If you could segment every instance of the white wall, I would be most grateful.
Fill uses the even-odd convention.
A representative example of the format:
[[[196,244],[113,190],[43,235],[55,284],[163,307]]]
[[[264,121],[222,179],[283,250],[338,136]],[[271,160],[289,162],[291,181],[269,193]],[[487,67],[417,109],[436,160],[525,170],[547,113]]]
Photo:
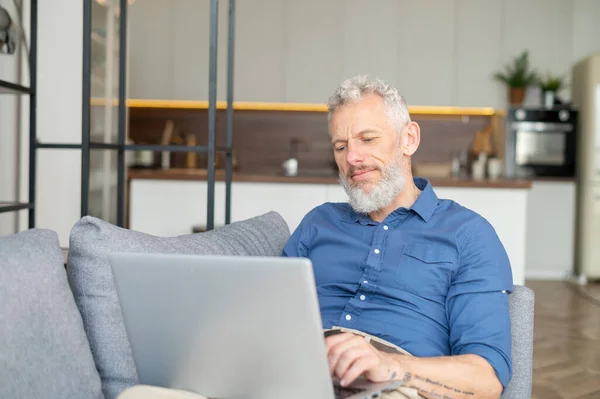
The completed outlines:
[[[39,142],[81,143],[82,85],[82,61],[83,3],[66,0],[57,0],[50,2],[38,1],[39,20],[38,25],[38,83],[37,132]],[[80,209],[81,159],[80,152],[76,150],[39,150],[37,162],[37,204],[36,227],[49,228],[57,231],[61,245],[67,247],[70,230],[79,217]]]
[[[360,73],[379,75],[398,87],[411,105],[507,106],[505,86],[492,80],[492,74],[525,49],[529,49],[532,62],[541,72],[568,73],[574,60],[600,49],[600,2],[595,0],[379,0],[375,2],[332,0],[245,0],[237,3],[235,95],[237,101],[324,102],[334,88],[343,78]],[[138,2],[130,9],[131,53],[131,98],[206,100],[208,93],[208,3],[191,0],[147,0]],[[219,40],[219,99],[225,99],[226,58],[226,34]],[[227,8],[225,1],[220,2],[220,29],[225,33]],[[534,90],[526,101],[536,101]],[[563,94],[568,98],[568,89]]]
[[[81,135],[82,27],[82,4],[68,0],[57,0],[50,2],[38,1],[38,52],[37,63],[38,69],[37,134],[40,142],[79,143]],[[81,165],[79,152],[75,150],[39,150],[37,162],[37,204],[36,227],[52,229],[58,233],[61,246],[67,247],[70,230],[79,217],[80,203],[80,171]],[[25,203],[28,199],[28,153],[29,149],[28,98],[24,98],[21,116],[21,155],[20,159],[21,179],[19,196]],[[19,225],[16,231],[28,229],[27,211],[21,211],[19,217]],[[25,0],[25,32],[29,33],[29,2]],[[10,227],[5,220],[0,219],[0,228],[4,231]],[[25,79],[29,71],[29,66],[25,63],[21,69]],[[6,138],[5,134],[0,134],[0,148],[4,148]],[[17,168],[13,166],[8,174],[14,178]],[[16,121],[17,115],[11,115],[9,120]],[[2,118],[3,126],[11,122]],[[29,85],[28,80],[24,80],[24,84]],[[2,155],[0,162],[5,162]]]

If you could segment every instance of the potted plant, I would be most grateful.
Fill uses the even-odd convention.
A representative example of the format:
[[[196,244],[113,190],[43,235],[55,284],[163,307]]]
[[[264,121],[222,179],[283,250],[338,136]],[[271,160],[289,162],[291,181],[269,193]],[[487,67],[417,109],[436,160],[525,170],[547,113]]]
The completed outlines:
[[[537,72],[530,68],[528,51],[524,51],[518,56],[513,59],[512,63],[506,65],[503,71],[499,71],[494,74],[495,79],[507,85],[509,90],[509,101],[511,105],[518,105],[522,104],[528,86],[535,84],[538,82]]]
[[[566,84],[565,80],[566,78],[565,76],[553,75],[548,72],[544,78],[540,80],[539,84],[542,92],[542,98],[544,105],[548,108],[552,108],[554,105],[557,92],[561,90]]]

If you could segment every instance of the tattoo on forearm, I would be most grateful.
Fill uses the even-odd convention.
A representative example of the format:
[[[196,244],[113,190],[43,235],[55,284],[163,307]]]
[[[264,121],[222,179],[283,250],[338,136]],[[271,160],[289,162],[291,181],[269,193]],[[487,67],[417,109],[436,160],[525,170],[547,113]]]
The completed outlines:
[[[442,399],[453,399],[453,397],[424,389],[407,383],[413,379],[423,382],[430,385],[434,385],[445,389],[454,393],[463,395],[474,396],[474,392],[465,391],[454,388],[442,383],[442,382],[433,380],[429,378],[418,375],[414,375],[408,372],[406,372],[403,378],[405,385],[409,387],[415,388],[422,394],[426,394],[432,397]]]

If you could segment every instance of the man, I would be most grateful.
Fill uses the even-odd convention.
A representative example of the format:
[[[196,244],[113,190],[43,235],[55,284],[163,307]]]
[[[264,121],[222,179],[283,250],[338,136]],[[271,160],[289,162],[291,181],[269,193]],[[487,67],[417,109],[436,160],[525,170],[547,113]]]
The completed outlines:
[[[426,179],[412,177],[410,162],[420,143],[420,126],[410,119],[405,101],[394,88],[379,80],[360,76],[345,81],[329,100],[329,126],[331,141],[342,184],[349,197],[349,203],[327,203],[310,211],[292,235],[283,252],[284,257],[309,257],[313,264],[324,329],[337,328],[356,330],[384,340],[402,348],[414,356],[379,351],[361,335],[347,332],[326,337],[331,373],[344,385],[362,376],[372,381],[403,379],[406,386],[415,388],[423,398],[499,398],[512,375],[510,322],[507,296],[513,287],[509,259],[494,229],[484,218],[452,201],[439,199]]]

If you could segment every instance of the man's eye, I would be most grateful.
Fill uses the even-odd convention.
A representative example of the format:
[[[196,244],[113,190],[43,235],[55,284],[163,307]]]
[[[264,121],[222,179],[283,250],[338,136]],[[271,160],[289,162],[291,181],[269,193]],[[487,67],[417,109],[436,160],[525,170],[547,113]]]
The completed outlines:
[[[375,140],[372,138],[364,138],[363,141],[365,142],[369,142]]]
[[[345,148],[345,146],[338,146],[340,147],[335,147],[335,151],[338,151],[339,152],[344,150]]]

